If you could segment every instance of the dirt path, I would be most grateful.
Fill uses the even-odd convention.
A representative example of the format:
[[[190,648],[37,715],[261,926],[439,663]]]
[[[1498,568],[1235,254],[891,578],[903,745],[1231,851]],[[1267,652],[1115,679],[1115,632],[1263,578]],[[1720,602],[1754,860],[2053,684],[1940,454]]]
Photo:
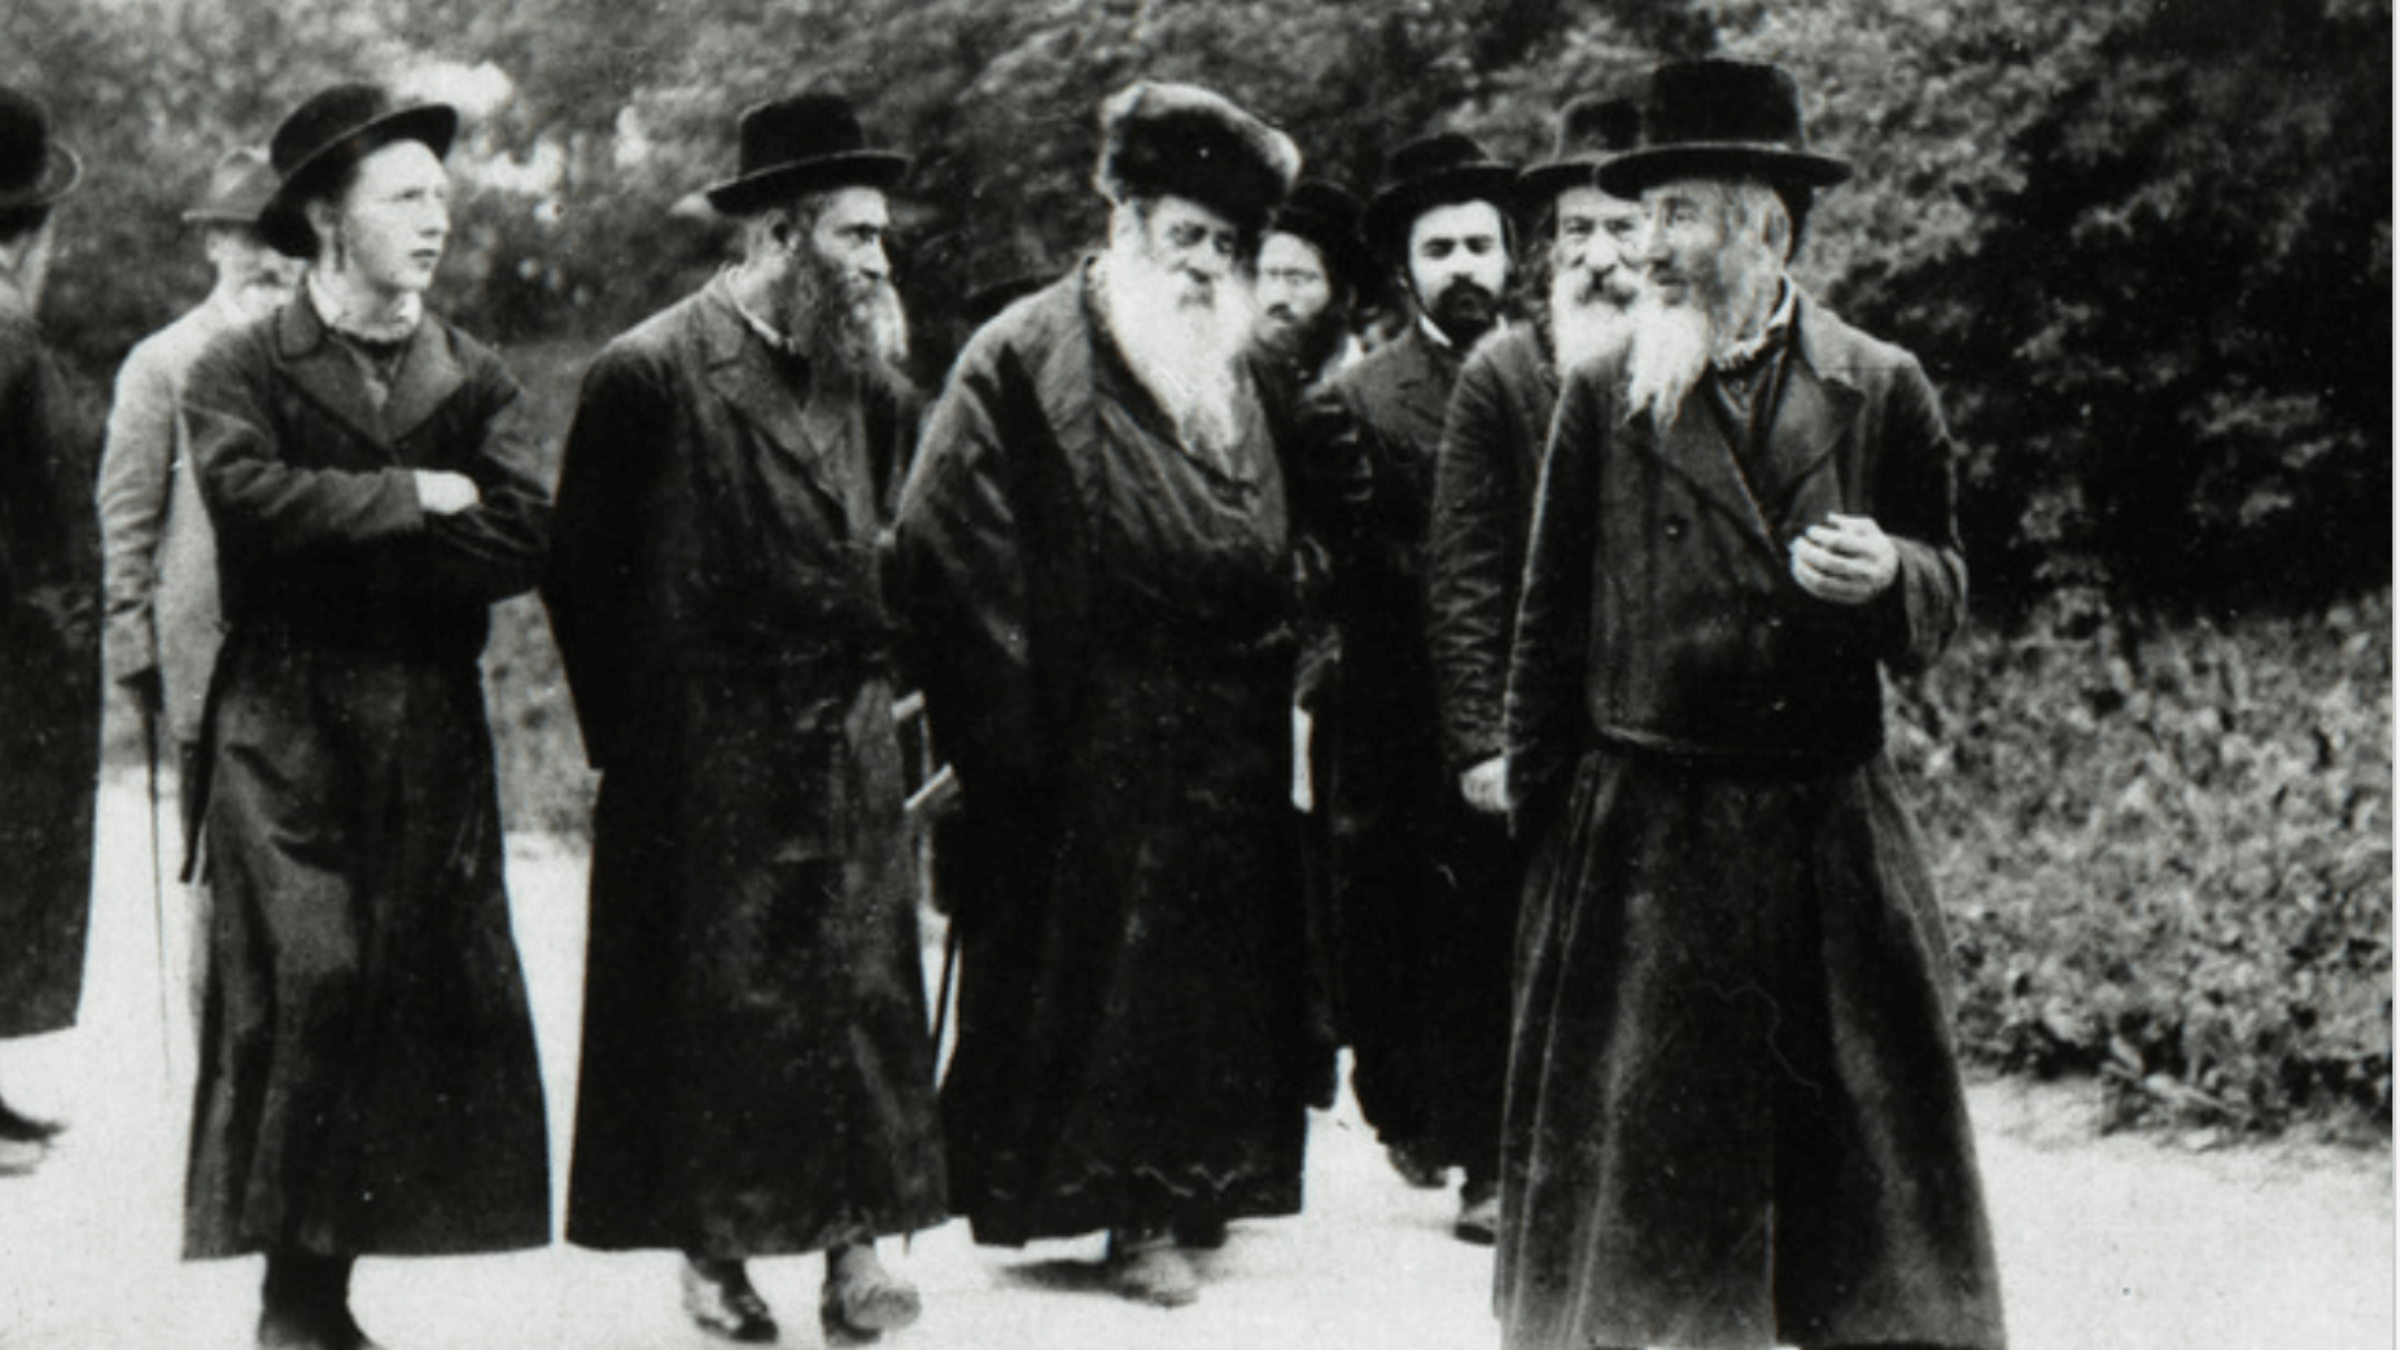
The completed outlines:
[[[2097,1137],[2089,1089],[2000,1083],[1971,1090],[2014,1341],[2021,1350],[2379,1350],[2393,1345],[2394,1204],[2390,1156],[2304,1144],[2198,1152],[2152,1136]],[[68,1034],[0,1045],[0,1081],[28,1106],[67,1116],[74,1127],[48,1166],[30,1178],[0,1179],[0,1346],[8,1350],[237,1349],[251,1343],[256,1263],[181,1264],[176,1258],[187,1028],[162,1026],[146,835],[138,795],[122,786],[104,797],[91,970],[82,1025]],[[1006,1252],[975,1249],[958,1223],[919,1237],[904,1267],[927,1291],[926,1321],[892,1340],[896,1350],[1158,1350],[1302,1347],[1497,1347],[1488,1307],[1489,1253],[1449,1239],[1450,1201],[1399,1185],[1348,1104],[1313,1121],[1307,1213],[1291,1221],[1238,1225],[1198,1306],[1168,1314],[1127,1305],[1092,1285],[1097,1240]],[[607,1256],[561,1248],[476,1260],[366,1262],[356,1290],[361,1316],[391,1350],[638,1350],[708,1346],[675,1311],[671,1256]],[[582,940],[582,862],[572,855],[521,846],[511,863],[514,900],[553,1104],[554,1140],[570,1119]],[[817,1345],[812,1261],[760,1262],[760,1286],[785,1317],[785,1345]],[[183,953],[169,943],[166,1006],[181,1023]]]

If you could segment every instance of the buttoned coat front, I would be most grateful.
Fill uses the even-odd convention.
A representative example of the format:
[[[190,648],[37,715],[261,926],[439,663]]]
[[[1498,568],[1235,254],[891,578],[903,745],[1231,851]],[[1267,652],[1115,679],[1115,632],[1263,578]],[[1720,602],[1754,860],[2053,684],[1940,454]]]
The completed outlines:
[[[603,772],[595,828],[583,1048],[567,1238],[598,1248],[662,1247],[719,1257],[801,1252],[938,1224],[946,1208],[901,763],[892,717],[896,631],[880,583],[886,516],[916,428],[914,396],[862,382],[858,435],[820,439],[802,417],[809,372],[746,326],[722,279],[613,341],[587,374],[562,468],[557,551],[543,587],[592,762]]]
[[[1902,1343],[1993,1349],[2004,1343],[1996,1269],[1951,1034],[1946,931],[1882,740],[1881,675],[1931,660],[1963,622],[1966,575],[1952,508],[1954,451],[1926,376],[1908,353],[1857,332],[1802,297],[1784,361],[1783,394],[1759,453],[1739,459],[1697,389],[1663,435],[1626,411],[1621,360],[1582,366],[1566,382],[1547,455],[1513,653],[1507,709],[1512,779],[1543,835],[1519,935],[1497,1295],[1508,1350],[1663,1344],[1719,1350]],[[1789,575],[1791,536],[1835,511],[1874,518],[1898,548],[1898,581],[1869,605],[1848,607],[1808,595]]]
[[[209,793],[205,817],[215,894],[186,1206],[186,1254],[212,1258],[272,1247],[336,1254],[446,1254],[540,1245],[550,1233],[544,1107],[526,993],[511,931],[493,761],[479,665],[492,602],[531,589],[546,547],[549,510],[519,389],[496,355],[428,314],[404,345],[388,397],[378,400],[356,354],[323,324],[305,292],[276,314],[221,335],[191,371],[184,399],[203,496],[217,533],[228,635],[202,735]],[[476,482],[481,504],[451,516],[420,509],[416,473],[457,472]]]

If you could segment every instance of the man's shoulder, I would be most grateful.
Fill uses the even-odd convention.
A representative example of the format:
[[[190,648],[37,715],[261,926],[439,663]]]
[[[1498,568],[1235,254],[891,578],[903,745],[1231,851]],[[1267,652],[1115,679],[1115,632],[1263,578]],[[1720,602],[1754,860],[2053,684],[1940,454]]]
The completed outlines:
[[[1518,323],[1489,333],[1471,349],[1462,368],[1462,379],[1482,374],[1510,383],[1543,376],[1548,360],[1540,333],[1534,324]]]
[[[1016,300],[976,331],[962,355],[989,359],[1001,351],[1044,352],[1056,349],[1070,339],[1084,337],[1089,322],[1083,306],[1084,282],[1079,268],[1043,287]]]
[[[1865,387],[1874,387],[1902,373],[1922,373],[1917,356],[1896,343],[1874,336],[1852,325],[1810,296],[1803,295],[1797,322],[1800,346],[1810,365],[1821,374]]]
[[[232,325],[225,323],[208,304],[203,303],[137,342],[128,352],[124,362],[124,371],[178,373],[195,361],[217,334]]]

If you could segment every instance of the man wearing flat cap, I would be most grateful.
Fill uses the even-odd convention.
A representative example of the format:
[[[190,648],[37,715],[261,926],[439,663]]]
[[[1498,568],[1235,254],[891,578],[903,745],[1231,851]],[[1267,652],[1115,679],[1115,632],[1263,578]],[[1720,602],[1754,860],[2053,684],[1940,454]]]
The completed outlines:
[[[1450,399],[1437,458],[1427,551],[1430,639],[1441,711],[1445,762],[1465,800],[1480,813],[1505,811],[1502,713],[1510,641],[1538,474],[1561,381],[1575,366],[1621,349],[1629,339],[1639,274],[1629,250],[1640,223],[1639,203],[1605,194],[1592,176],[1601,161],[1638,143],[1640,104],[1632,94],[1577,98],[1561,109],[1553,156],[1520,174],[1515,194],[1535,248],[1528,304],[1534,321],[1494,332],[1471,353]]]
[[[869,143],[848,100],[812,91],[755,106],[739,117],[739,173],[705,190],[713,208],[739,221],[742,256],[698,291],[612,341],[587,373],[563,458],[556,552],[543,589],[600,789],[595,818],[584,1036],[566,1237],[580,1246],[681,1251],[685,1309],[704,1330],[735,1341],[774,1340],[778,1328],[744,1266],[750,1257],[825,1252],[821,1329],[835,1345],[869,1340],[918,1316],[918,1291],[879,1263],[876,1239],[937,1225],[946,1215],[901,757],[893,716],[897,628],[881,587],[890,512],[917,424],[917,401],[898,369],[907,338],[887,256],[888,199],[910,161]]]
[[[1345,1036],[1353,1050],[1352,1090],[1396,1169],[1414,1186],[1440,1187],[1453,1167],[1464,1173],[1455,1234],[1468,1241],[1490,1242],[1496,1217],[1499,1114],[1506,1063],[1513,868],[1504,824],[1470,810],[1442,760],[1439,709],[1428,647],[1427,534],[1436,456],[1448,402],[1469,349],[1498,323],[1511,267],[1509,206],[1517,173],[1463,134],[1441,133],[1400,146],[1366,212],[1366,237],[1416,301],[1416,318],[1402,335],[1341,375],[1325,391],[1372,467],[1374,503],[1362,549],[1337,572],[1332,603],[1340,629],[1341,662],[1323,703],[1330,779],[1335,938]]]
[[[0,87],[0,709],[0,939],[0,1041],[72,1027],[80,1000],[88,922],[99,733],[98,597],[100,556],[92,494],[94,439],[42,338],[36,316],[51,256],[58,207],[81,181],[81,160],[53,136],[46,106],[27,93]],[[23,1173],[39,1163],[60,1126],[0,1103],[0,1176]]]
[[[1191,1251],[1223,1241],[1227,1221],[1298,1210],[1308,1091],[1321,1058],[1308,1033],[1304,922],[1288,820],[1294,537],[1315,507],[1311,482],[1288,469],[1246,355],[1256,323],[1250,273],[1261,234],[1297,176],[1299,155],[1286,135],[1211,91],[1145,80],[1105,100],[1096,186],[1111,204],[1107,245],[1066,277],[1012,307],[970,341],[934,411],[899,509],[900,573],[935,727],[962,779],[960,828],[944,837],[961,955],[957,1048],[943,1090],[952,1200],[981,1242],[1009,1245],[1107,1230],[1114,1287],[1161,1306],[1191,1302],[1200,1289]]]
[[[257,231],[258,215],[278,184],[264,152],[244,146],[225,153],[212,171],[203,196],[182,218],[199,229],[215,282],[201,304],[134,346],[117,372],[97,493],[106,566],[105,670],[141,714],[153,754],[162,722],[187,806],[201,800],[196,758],[204,700],[221,639],[214,540],[190,462],[188,428],[180,409],[181,391],[191,366],[215,335],[271,312],[290,298],[302,264],[271,247]],[[206,886],[196,883],[187,892],[199,930],[206,915]],[[195,821],[185,818],[187,840]]]
[[[1649,286],[1629,349],[1577,368],[1562,391],[1537,507],[1506,703],[1511,797],[1548,831],[1525,896],[1496,1298],[1509,1350],[1652,1346],[2000,1348],[2005,1342],[1991,1239],[1954,1051],[1944,926],[1883,742],[1881,678],[1931,661],[1963,623],[1967,583],[1953,506],[1955,450],[1924,372],[1907,352],[1848,327],[1785,274],[1808,196],[1847,177],[1847,165],[1807,149],[1795,83],[1773,66],[1701,60],[1656,71],[1643,146],[1600,165],[1600,186],[1644,205],[1637,249]]]
[[[203,725],[206,849],[214,900],[186,1209],[186,1256],[266,1255],[258,1343],[269,1350],[352,1350],[369,1344],[348,1303],[351,1269],[358,1255],[450,1255],[538,1247],[550,1238],[544,1105],[526,994],[511,931],[493,761],[479,666],[493,603],[532,588],[545,550],[549,513],[523,399],[498,357],[427,310],[423,298],[447,242],[449,183],[442,163],[458,121],[447,105],[402,105],[377,85],[340,85],[308,99],[279,126],[269,147],[278,184],[256,219],[269,245],[309,263],[296,296],[272,313],[217,335],[190,371],[182,398],[203,500],[216,533],[225,637]]]

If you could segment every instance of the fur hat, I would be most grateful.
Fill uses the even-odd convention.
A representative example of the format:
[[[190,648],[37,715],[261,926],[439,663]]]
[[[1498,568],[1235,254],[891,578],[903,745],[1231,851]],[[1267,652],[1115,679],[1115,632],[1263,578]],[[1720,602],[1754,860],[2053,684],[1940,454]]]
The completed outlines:
[[[1596,186],[1593,173],[1603,161],[1638,147],[1642,138],[1642,108],[1639,92],[1629,90],[1606,96],[1588,96],[1571,100],[1560,108],[1552,157],[1523,170],[1515,186],[1522,209],[1536,213],[1572,186]]]
[[[1302,158],[1294,142],[1277,128],[1212,91],[1188,84],[1139,81],[1109,96],[1101,105],[1102,144],[1094,177],[1094,186],[1114,203],[1145,196],[1171,195],[1185,198],[1221,213],[1246,232],[1257,232],[1286,197],[1299,173]]]
[[[259,149],[245,146],[228,151],[216,164],[202,198],[180,216],[185,223],[215,226],[255,226],[279,185],[268,156]]]
[[[719,212],[738,216],[757,212],[801,193],[846,186],[889,188],[904,176],[912,161],[903,154],[869,147],[850,101],[834,93],[806,93],[753,106],[740,115],[738,175],[703,189],[709,201]]]
[[[50,206],[68,196],[78,185],[83,171],[80,159],[73,151],[53,138],[47,108],[39,99],[11,88],[0,87],[0,211]]]
[[[1659,183],[1687,176],[1754,177],[1790,195],[1840,183],[1851,175],[1847,162],[1808,151],[1796,82],[1788,72],[1772,65],[1713,59],[1662,64],[1652,75],[1652,96],[1645,110],[1645,145],[1607,161],[1596,172],[1601,187],[1613,195],[1630,198]]]
[[[411,139],[426,145],[437,158],[446,157],[459,123],[456,109],[443,104],[398,105],[388,91],[373,84],[345,84],[326,89],[303,103],[279,125],[270,143],[270,161],[281,182],[258,214],[260,235],[280,253],[304,259],[315,254],[316,239],[301,207],[346,169],[385,145]]]
[[[1394,150],[1386,167],[1384,181],[1365,212],[1364,231],[1367,244],[1390,263],[1399,264],[1405,260],[1409,231],[1419,216],[1437,207],[1481,200],[1503,209],[1513,201],[1516,167],[1491,157],[1479,143],[1460,133],[1444,132],[1414,140]]]

